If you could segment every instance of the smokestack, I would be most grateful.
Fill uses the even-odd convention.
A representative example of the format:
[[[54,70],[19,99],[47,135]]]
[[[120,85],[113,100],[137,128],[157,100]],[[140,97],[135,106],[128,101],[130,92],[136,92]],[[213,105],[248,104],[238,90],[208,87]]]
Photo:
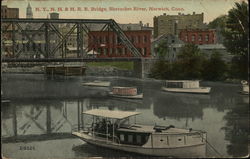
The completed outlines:
[[[142,28],[143,24],[142,21],[139,21],[139,24]]]

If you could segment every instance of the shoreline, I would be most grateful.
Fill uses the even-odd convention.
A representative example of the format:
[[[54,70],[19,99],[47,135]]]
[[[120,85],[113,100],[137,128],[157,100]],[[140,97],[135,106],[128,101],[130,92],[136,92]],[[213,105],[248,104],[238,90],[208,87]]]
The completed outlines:
[[[137,81],[155,82],[165,82],[165,79],[161,79],[147,78],[149,77],[143,78],[132,77],[120,76],[109,76],[91,75],[73,76],[66,76],[60,75],[56,75],[54,76],[71,77],[81,77],[88,78],[105,79],[112,79],[116,78],[117,79],[121,79]],[[24,75],[31,74],[36,74],[45,75],[44,72],[40,71],[29,71],[31,72],[25,71],[9,71],[11,72],[5,71],[7,72],[2,72],[2,75],[7,74],[26,74]],[[228,84],[241,84],[240,81],[242,80],[238,79],[227,79],[229,80],[221,81],[211,81],[201,80],[201,82],[210,83],[210,82],[215,83],[213,82]]]

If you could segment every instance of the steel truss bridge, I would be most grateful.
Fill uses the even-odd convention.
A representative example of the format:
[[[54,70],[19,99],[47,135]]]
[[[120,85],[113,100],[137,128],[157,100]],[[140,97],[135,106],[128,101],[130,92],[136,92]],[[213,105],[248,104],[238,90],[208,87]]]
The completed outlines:
[[[2,23],[1,27],[1,31],[3,35],[8,35],[9,39],[2,38],[2,45],[1,52],[2,62],[57,62],[90,61],[98,61],[98,59],[91,58],[87,57],[86,51],[89,50],[89,46],[85,49],[83,45],[84,41],[84,35],[91,36],[89,33],[92,28],[89,26],[93,24],[95,25],[99,24],[102,28],[98,31],[110,31],[114,32],[124,46],[132,53],[133,57],[129,58],[130,57],[121,58],[123,57],[115,58],[106,58],[102,59],[103,61],[110,60],[136,60],[140,60],[142,55],[135,47],[129,39],[124,33],[118,24],[112,19],[26,19],[22,18],[16,19],[8,19],[4,18],[0,20]],[[44,48],[38,50],[39,54],[43,55],[43,58],[32,58],[32,56],[28,58],[23,58],[19,55],[26,54],[25,49],[18,47],[18,40],[17,36],[21,34],[23,36],[27,39],[27,43],[32,45],[35,49],[39,44],[35,42],[34,38],[31,33],[38,33],[43,35],[41,40],[44,40]],[[76,58],[70,58],[66,57],[66,43],[68,39],[73,33],[76,34]],[[12,53],[12,57],[4,57],[3,52],[8,46]],[[67,29],[66,33],[61,31],[58,26],[60,24],[70,24]],[[56,35],[57,41],[53,47],[51,45],[51,34]],[[30,25],[34,25],[38,28],[33,29],[25,28],[23,27],[28,24]],[[61,57],[55,57],[55,53],[59,51],[61,53]],[[11,45],[7,46],[5,44],[6,41],[10,41]],[[93,36],[94,41],[98,42],[97,38]]]

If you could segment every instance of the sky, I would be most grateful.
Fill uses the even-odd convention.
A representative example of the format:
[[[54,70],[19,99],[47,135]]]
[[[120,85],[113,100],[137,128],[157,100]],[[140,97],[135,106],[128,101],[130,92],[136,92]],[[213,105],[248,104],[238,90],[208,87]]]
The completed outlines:
[[[1,5],[6,5],[10,8],[19,8],[19,14],[20,18],[26,18],[26,8],[29,2],[33,12],[33,18],[47,18],[49,13],[54,12],[58,12],[60,19],[113,19],[119,23],[139,23],[140,20],[144,23],[148,23],[153,27],[153,17],[161,15],[165,13],[168,15],[177,15],[178,13],[185,14],[193,14],[193,12],[199,14],[203,12],[204,14],[204,22],[208,23],[217,17],[221,15],[225,15],[230,9],[234,7],[234,3],[243,1],[247,2],[247,0],[3,0]],[[116,8],[122,8],[127,10],[116,10],[118,11],[111,10],[111,7]],[[162,8],[165,10],[158,10]],[[65,10],[68,8],[68,11]]]

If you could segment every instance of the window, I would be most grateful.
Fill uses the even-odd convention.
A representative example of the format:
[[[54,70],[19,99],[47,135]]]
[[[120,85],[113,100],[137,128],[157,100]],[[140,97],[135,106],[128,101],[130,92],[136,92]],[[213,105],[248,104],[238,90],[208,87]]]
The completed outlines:
[[[185,41],[188,41],[188,37],[189,36],[185,35]]]
[[[142,141],[142,140],[140,135],[136,135],[136,141],[137,143],[141,143]]]
[[[205,41],[209,41],[209,35],[206,35],[205,37]]]
[[[192,42],[196,41],[195,40],[195,35],[192,35]]]
[[[107,55],[108,51],[108,48],[104,48],[104,55]]]
[[[122,53],[122,48],[118,48],[118,54],[121,55]]]
[[[116,44],[117,43],[117,39],[116,36],[113,36],[113,44]]]
[[[133,44],[134,42],[134,37],[132,35],[130,39],[132,40],[130,40]]]
[[[138,43],[140,43],[140,36],[138,36]]]
[[[102,37],[99,37],[99,43],[102,43]]]
[[[124,135],[125,134],[120,134],[120,141],[124,141],[125,140]]]
[[[199,35],[199,41],[202,41],[202,35]]]
[[[112,54],[113,49],[111,47],[110,50],[110,54]]]
[[[144,36],[144,43],[148,42],[147,41],[147,36]]]
[[[147,53],[147,48],[144,48],[143,56],[144,55],[148,54]]]
[[[132,143],[133,141],[133,135],[128,135],[128,142]]]
[[[105,36],[105,42],[108,43],[109,43],[109,39],[108,36]]]
[[[121,43],[121,39],[117,36],[117,44],[120,44]]]
[[[111,35],[110,40],[111,44],[113,42],[114,44],[113,39]]]
[[[112,53],[112,54],[116,54],[116,52],[115,48],[111,49],[113,50]]]

